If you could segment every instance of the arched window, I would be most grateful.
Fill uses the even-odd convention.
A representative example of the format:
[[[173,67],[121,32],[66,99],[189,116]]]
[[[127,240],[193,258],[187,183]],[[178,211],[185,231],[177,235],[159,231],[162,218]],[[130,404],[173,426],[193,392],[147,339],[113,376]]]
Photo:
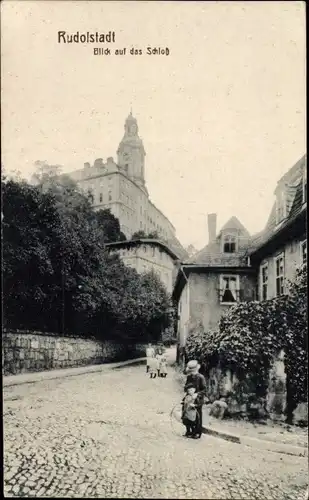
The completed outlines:
[[[237,236],[229,235],[225,235],[223,238],[223,252],[226,253],[234,253],[237,251],[237,247],[236,242],[237,244],[236,237]]]

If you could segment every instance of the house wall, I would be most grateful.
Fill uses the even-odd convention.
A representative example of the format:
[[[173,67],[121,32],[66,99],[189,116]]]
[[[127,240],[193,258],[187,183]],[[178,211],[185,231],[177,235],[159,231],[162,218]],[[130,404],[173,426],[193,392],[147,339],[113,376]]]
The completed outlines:
[[[212,272],[200,274],[192,273],[189,278],[190,290],[190,322],[193,324],[201,322],[205,330],[209,330],[217,328],[220,319],[223,313],[231,305],[225,305],[220,303],[219,292],[219,280],[220,274],[231,274],[227,269],[227,272],[217,273]],[[243,290],[243,300],[246,301],[253,300],[255,295],[256,281],[254,277],[240,274],[240,289]]]
[[[262,268],[266,263],[268,266],[268,276],[267,299],[273,299],[276,295],[276,271],[275,258],[284,252],[285,270],[285,278],[286,286],[288,281],[293,281],[295,277],[297,267],[301,266],[301,250],[300,243],[306,239],[305,233],[301,238],[287,243],[283,246],[275,253],[270,255],[262,260],[259,267],[258,285],[259,291],[259,299],[262,300],[262,282],[261,278]]]
[[[131,247],[112,250],[118,253],[120,257],[127,266],[135,268],[140,273],[153,271],[157,274],[169,293],[172,293],[174,270],[174,261],[171,256],[160,247],[153,244],[137,244]]]
[[[178,303],[178,324],[177,328],[178,344],[182,349],[185,345],[189,329],[190,311],[190,286],[188,281],[182,291],[180,299]]]

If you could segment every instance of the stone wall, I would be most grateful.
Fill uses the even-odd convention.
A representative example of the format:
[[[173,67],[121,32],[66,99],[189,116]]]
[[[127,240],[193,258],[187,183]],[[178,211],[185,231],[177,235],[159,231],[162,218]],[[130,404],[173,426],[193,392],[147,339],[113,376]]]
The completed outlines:
[[[286,402],[286,379],[284,367],[284,353],[280,352],[274,359],[270,373],[267,393],[265,397],[259,397],[256,393],[256,386],[248,375],[245,380],[240,381],[234,372],[228,369],[223,371],[218,367],[210,369],[206,378],[207,388],[207,392],[210,402],[217,400],[220,396],[224,397],[228,405],[228,414],[232,417],[247,417],[255,419],[258,418],[262,419],[269,418],[272,420],[284,420],[284,414]]]
[[[285,355],[283,349],[274,360],[273,365],[270,371],[269,376],[268,387],[266,401],[267,406],[267,410],[272,420],[284,420],[284,415],[286,407],[286,376],[284,360]]]
[[[110,342],[101,342],[94,339],[86,339],[74,337],[60,337],[50,334],[43,334],[39,332],[28,332],[20,331],[14,332],[8,331],[4,331],[2,335],[2,366],[3,374],[7,375],[30,372],[82,366],[119,361],[127,359],[145,356],[145,345],[130,346],[130,347]]]

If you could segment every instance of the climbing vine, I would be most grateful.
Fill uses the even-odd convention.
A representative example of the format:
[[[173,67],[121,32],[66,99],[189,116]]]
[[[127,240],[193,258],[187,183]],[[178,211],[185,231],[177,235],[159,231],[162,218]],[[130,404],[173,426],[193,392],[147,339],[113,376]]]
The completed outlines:
[[[230,369],[237,374],[240,381],[246,379],[249,375],[255,386],[257,395],[265,395],[267,389],[269,370],[274,356],[283,349],[285,353],[285,366],[287,377],[287,413],[288,419],[298,403],[307,400],[307,362],[308,354],[307,331],[307,267],[302,267],[297,273],[295,281],[289,284],[289,294],[277,298],[261,302],[254,302],[239,303],[231,307],[227,313],[220,319],[218,331],[203,332],[202,326],[190,332],[186,345],[187,357],[199,359],[203,370],[207,372],[210,368],[219,366],[223,370]]]

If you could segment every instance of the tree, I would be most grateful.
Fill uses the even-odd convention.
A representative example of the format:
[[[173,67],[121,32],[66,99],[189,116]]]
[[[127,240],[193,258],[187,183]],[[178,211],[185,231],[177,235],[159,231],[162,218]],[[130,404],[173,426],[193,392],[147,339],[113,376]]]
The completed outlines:
[[[121,230],[119,220],[111,213],[110,209],[103,209],[105,210],[100,210],[96,212],[96,218],[99,225],[102,229],[104,233],[105,237],[104,241],[107,243],[110,242],[122,241],[126,241],[126,238],[124,234]]]
[[[4,317],[6,327],[56,332],[66,334],[94,335],[100,338],[117,338],[124,342],[142,341],[148,338],[155,339],[170,320],[168,313],[170,299],[157,277],[152,274],[140,276],[134,269],[126,267],[117,255],[106,252],[105,243],[108,238],[121,237],[119,223],[108,211],[94,212],[89,200],[71,181],[66,183],[57,178],[45,188],[6,180],[3,185],[4,218],[3,225],[3,253]]]
[[[148,233],[146,233],[142,230],[141,230],[134,233],[133,234],[131,238],[132,239],[159,239],[159,236],[157,232],[156,231]]]
[[[140,239],[147,238],[147,236],[145,232],[141,230],[140,231],[136,231],[138,232],[133,233],[131,238],[132,240],[135,239]]]
[[[62,169],[61,165],[51,165],[44,161],[38,160],[34,163],[35,171],[31,179],[32,183],[42,188],[47,187],[51,184],[60,176]]]
[[[47,326],[46,320],[51,312],[52,296],[57,292],[52,281],[53,269],[49,251],[49,247],[53,244],[55,233],[60,221],[57,211],[53,204],[53,199],[49,196],[42,197],[38,190],[24,182],[20,183],[9,180],[3,184],[3,210],[4,214],[3,229],[3,278],[4,298],[3,302],[4,312],[4,322],[14,327],[32,327],[37,326],[43,329]]]

